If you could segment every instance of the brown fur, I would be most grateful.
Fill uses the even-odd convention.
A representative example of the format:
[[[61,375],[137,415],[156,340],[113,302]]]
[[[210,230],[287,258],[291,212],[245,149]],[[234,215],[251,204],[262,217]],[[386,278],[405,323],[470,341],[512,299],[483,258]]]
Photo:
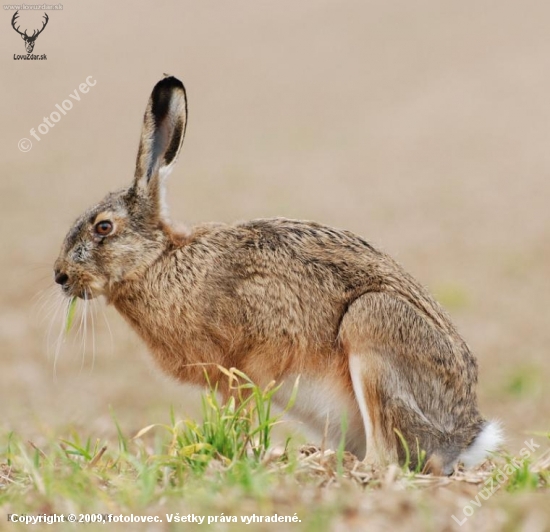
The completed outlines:
[[[396,434],[396,428],[407,441],[415,464],[417,444],[436,462],[440,459],[448,468],[477,436],[484,422],[477,409],[475,390],[477,375],[476,361],[441,307],[397,263],[354,234],[315,223],[278,218],[227,225],[215,224],[198,226],[188,232],[175,227],[168,221],[163,203],[163,181],[180,148],[186,124],[186,100],[183,85],[172,77],[158,83],[147,106],[133,185],[110,196],[81,216],[68,234],[55,268],[56,275],[65,274],[64,292],[82,297],[105,295],[147,344],[163,371],[183,382],[204,384],[204,371],[227,392],[216,365],[241,369],[260,385],[300,375],[314,383],[332,383],[332,391],[318,400],[329,408],[333,400],[351,415],[352,437],[348,436],[348,447],[356,452],[367,452],[367,459],[377,461],[404,459],[404,450]],[[358,378],[370,416],[374,442],[365,442],[361,417],[350,373],[350,356],[358,356],[360,367]],[[105,218],[115,223],[112,234],[99,237],[94,225]],[[313,415],[306,396],[301,410],[318,429],[323,420]]]

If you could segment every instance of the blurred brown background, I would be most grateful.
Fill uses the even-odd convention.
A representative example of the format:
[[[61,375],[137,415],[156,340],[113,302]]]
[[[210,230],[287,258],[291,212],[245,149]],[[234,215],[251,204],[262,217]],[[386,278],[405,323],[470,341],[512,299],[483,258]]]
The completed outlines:
[[[9,25],[14,11],[2,9],[0,20],[2,178],[0,182],[1,241],[0,326],[2,431],[14,430],[31,439],[41,432],[59,433],[68,425],[84,426],[93,437],[113,434],[109,404],[128,433],[154,422],[167,422],[171,403],[180,415],[196,412],[198,393],[168,381],[151,365],[145,348],[112,309],[105,308],[114,341],[99,311],[96,321],[94,368],[90,336],[85,351],[73,333],[59,354],[55,382],[53,354],[47,355],[48,307],[41,309],[37,294],[52,285],[52,265],[64,235],[76,216],[108,191],[126,185],[132,176],[143,111],[152,86],[166,72],[180,77],[187,87],[190,111],[185,147],[168,186],[172,217],[190,223],[281,216],[312,219],[357,232],[392,255],[439,297],[476,353],[480,364],[480,401],[485,415],[503,419],[512,449],[517,449],[529,430],[549,430],[549,392],[550,214],[548,207],[550,163],[550,4],[546,2],[339,1],[334,0],[261,2],[167,1],[152,3],[62,0],[63,11],[48,11],[50,22],[36,42],[34,54],[47,53],[47,61],[15,61],[12,55],[24,53],[24,43]],[[28,134],[90,75],[98,83],[38,142]],[[39,27],[43,12],[20,11],[21,26]],[[18,141],[25,136],[34,143],[28,154],[18,150]]]

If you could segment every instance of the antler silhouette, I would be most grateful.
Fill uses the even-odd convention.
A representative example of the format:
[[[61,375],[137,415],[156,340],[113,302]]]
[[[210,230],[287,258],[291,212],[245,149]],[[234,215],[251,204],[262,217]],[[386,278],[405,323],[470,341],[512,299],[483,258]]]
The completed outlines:
[[[49,18],[47,14],[45,12],[44,15],[45,20],[41,29],[39,30],[34,30],[32,35],[31,38],[36,38],[43,30],[47,24],[49,20]],[[36,34],[35,36],[35,32],[37,32]]]
[[[23,33],[19,30],[20,26],[15,27],[15,24],[19,15],[18,11],[16,11],[12,18],[12,26],[17,33],[19,33],[24,40],[27,51],[27,53],[31,53],[33,51],[34,43],[36,39],[44,29],[47,24],[49,20],[48,14],[44,13],[44,22],[42,28],[39,30],[34,30],[32,35],[28,37],[27,30]]]
[[[20,26],[19,25],[16,29],[15,25],[18,15],[19,17],[18,11],[16,11],[12,18],[11,24],[15,31],[19,33],[22,37],[28,37],[26,33],[26,30],[24,34],[18,30]]]

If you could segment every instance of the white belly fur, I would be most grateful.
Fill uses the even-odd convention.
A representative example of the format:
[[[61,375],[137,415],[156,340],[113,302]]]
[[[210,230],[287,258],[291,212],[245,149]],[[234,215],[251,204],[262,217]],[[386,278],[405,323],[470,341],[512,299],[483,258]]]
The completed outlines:
[[[326,446],[331,449],[336,450],[341,441],[342,418],[344,414],[347,418],[346,449],[354,454],[360,459],[364,458],[366,450],[366,444],[363,420],[357,403],[354,396],[339,383],[329,379],[322,379],[301,375],[299,381],[297,398],[290,412],[290,416],[296,418],[304,424],[304,432],[310,437],[314,438],[313,443],[320,445],[323,439],[328,416],[328,429],[326,437]],[[286,406],[293,390],[297,375],[291,375],[286,378],[281,387],[275,395],[274,399],[275,405],[282,409]]]

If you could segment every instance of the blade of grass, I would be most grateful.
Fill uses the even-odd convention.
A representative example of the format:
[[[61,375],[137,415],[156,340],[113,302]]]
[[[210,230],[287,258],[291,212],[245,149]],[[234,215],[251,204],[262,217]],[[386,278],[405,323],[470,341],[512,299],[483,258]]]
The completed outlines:
[[[67,310],[65,324],[65,333],[68,334],[72,327],[74,320],[77,303],[77,297],[73,296],[70,301]]]

